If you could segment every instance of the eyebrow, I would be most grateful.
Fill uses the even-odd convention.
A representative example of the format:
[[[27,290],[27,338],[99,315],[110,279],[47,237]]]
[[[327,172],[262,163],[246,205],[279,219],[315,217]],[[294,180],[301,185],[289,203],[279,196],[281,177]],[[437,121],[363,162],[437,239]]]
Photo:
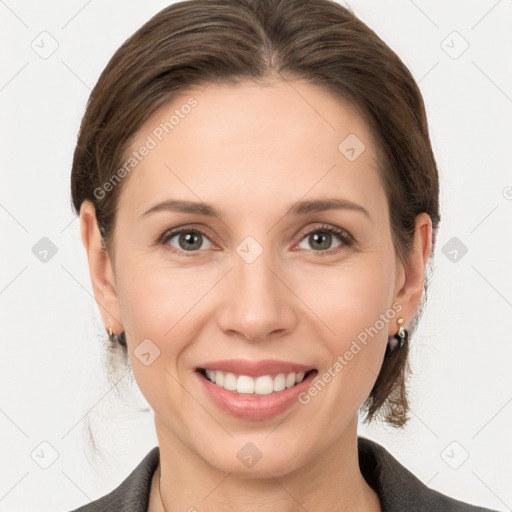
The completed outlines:
[[[331,198],[327,199],[323,199],[297,202],[290,208],[287,214],[297,215],[301,215],[320,212],[328,210],[350,210],[362,213],[366,216],[370,217],[369,212],[361,205],[345,199]]]
[[[330,210],[349,210],[362,213],[369,218],[370,216],[367,210],[362,206],[346,199],[330,198],[326,199],[322,199],[306,201],[300,201],[292,205],[286,215],[302,215]],[[197,214],[221,219],[222,215],[220,211],[212,205],[202,202],[198,202],[179,200],[167,200],[155,205],[140,215],[141,218],[157,212],[166,211],[172,211],[180,213]]]
[[[221,213],[213,206],[203,202],[196,202],[180,200],[167,200],[155,205],[140,215],[141,218],[157,212],[164,211],[172,211],[182,213],[198,214],[212,217],[221,218]]]

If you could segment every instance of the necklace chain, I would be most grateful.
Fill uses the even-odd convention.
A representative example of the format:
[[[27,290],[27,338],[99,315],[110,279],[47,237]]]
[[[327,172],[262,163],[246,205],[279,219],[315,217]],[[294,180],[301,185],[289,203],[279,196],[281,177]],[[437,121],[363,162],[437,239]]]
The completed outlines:
[[[163,502],[163,499],[161,493],[161,484],[160,486],[161,478],[161,472],[159,468],[158,485],[158,491],[162,507],[163,507],[164,512],[168,512],[167,511]]]

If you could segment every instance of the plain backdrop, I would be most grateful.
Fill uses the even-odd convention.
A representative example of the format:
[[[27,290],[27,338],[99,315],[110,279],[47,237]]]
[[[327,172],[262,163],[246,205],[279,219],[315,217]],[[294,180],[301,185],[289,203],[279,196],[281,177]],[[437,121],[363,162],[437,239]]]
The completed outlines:
[[[1,28],[0,89],[1,110],[0,193],[1,248],[0,299],[1,308],[0,511],[66,511],[106,494],[119,484],[157,442],[151,413],[137,410],[147,405],[137,388],[122,381],[114,388],[108,383],[102,363],[104,331],[92,292],[86,257],[79,235],[79,224],[70,207],[70,169],[78,128],[89,94],[103,68],[121,43],[168,2],[157,0],[130,2],[119,0],[0,1]],[[427,485],[458,499],[503,511],[512,508],[512,371],[511,211],[512,41],[510,0],[461,1],[362,0],[348,2],[352,9],[398,53],[418,81],[425,100],[433,145],[440,172],[442,217],[427,308],[411,347],[411,422],[400,432],[379,424],[360,427],[360,433],[378,441]],[[94,431],[95,452],[87,435],[87,425]],[[42,262],[41,247],[49,251]]]

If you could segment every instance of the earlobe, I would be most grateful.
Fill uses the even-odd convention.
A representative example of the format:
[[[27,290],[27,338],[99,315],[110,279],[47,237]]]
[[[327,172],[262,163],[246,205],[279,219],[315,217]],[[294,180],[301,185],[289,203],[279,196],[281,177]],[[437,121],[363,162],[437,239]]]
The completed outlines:
[[[403,285],[395,296],[394,301],[401,304],[402,308],[400,314],[405,320],[405,326],[412,320],[416,313],[422,297],[425,273],[427,264],[431,254],[432,246],[432,223],[429,215],[425,213],[421,213],[416,217],[414,239],[406,265],[404,269]],[[394,334],[393,330],[390,335]]]
[[[81,238],[87,254],[90,276],[94,294],[105,326],[107,331],[110,327],[113,332],[119,332],[123,330],[121,320],[119,305],[115,280],[110,257],[106,249],[98,227],[94,205],[87,200],[82,203],[80,211],[80,220]]]

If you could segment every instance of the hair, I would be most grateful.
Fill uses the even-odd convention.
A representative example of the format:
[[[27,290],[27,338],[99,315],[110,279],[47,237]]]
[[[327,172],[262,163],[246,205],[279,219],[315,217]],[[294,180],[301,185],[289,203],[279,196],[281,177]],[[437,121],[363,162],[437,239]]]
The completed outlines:
[[[407,263],[414,236],[416,215],[425,212],[430,216],[433,228],[431,261],[440,219],[438,172],[430,141],[424,102],[414,78],[402,60],[364,23],[349,9],[331,0],[189,0],[172,4],[160,11],[124,42],[108,63],[91,93],[81,124],[72,165],[71,182],[72,204],[78,215],[83,201],[90,200],[95,207],[98,226],[104,242],[104,249],[113,257],[113,237],[118,199],[126,179],[110,187],[106,186],[122,166],[131,143],[144,122],[161,107],[193,87],[213,83],[234,85],[248,79],[260,84],[270,80],[303,80],[322,87],[357,110],[367,125],[377,145],[380,174],[389,204],[389,218],[394,249],[402,262]],[[408,419],[407,379],[409,371],[407,343],[401,350],[387,351],[374,386],[362,406],[368,423],[377,415],[396,427],[403,427]],[[428,279],[425,275],[421,305],[409,325],[409,337],[415,331],[425,303]],[[128,362],[125,332],[110,338],[114,349],[123,352],[123,361]]]

